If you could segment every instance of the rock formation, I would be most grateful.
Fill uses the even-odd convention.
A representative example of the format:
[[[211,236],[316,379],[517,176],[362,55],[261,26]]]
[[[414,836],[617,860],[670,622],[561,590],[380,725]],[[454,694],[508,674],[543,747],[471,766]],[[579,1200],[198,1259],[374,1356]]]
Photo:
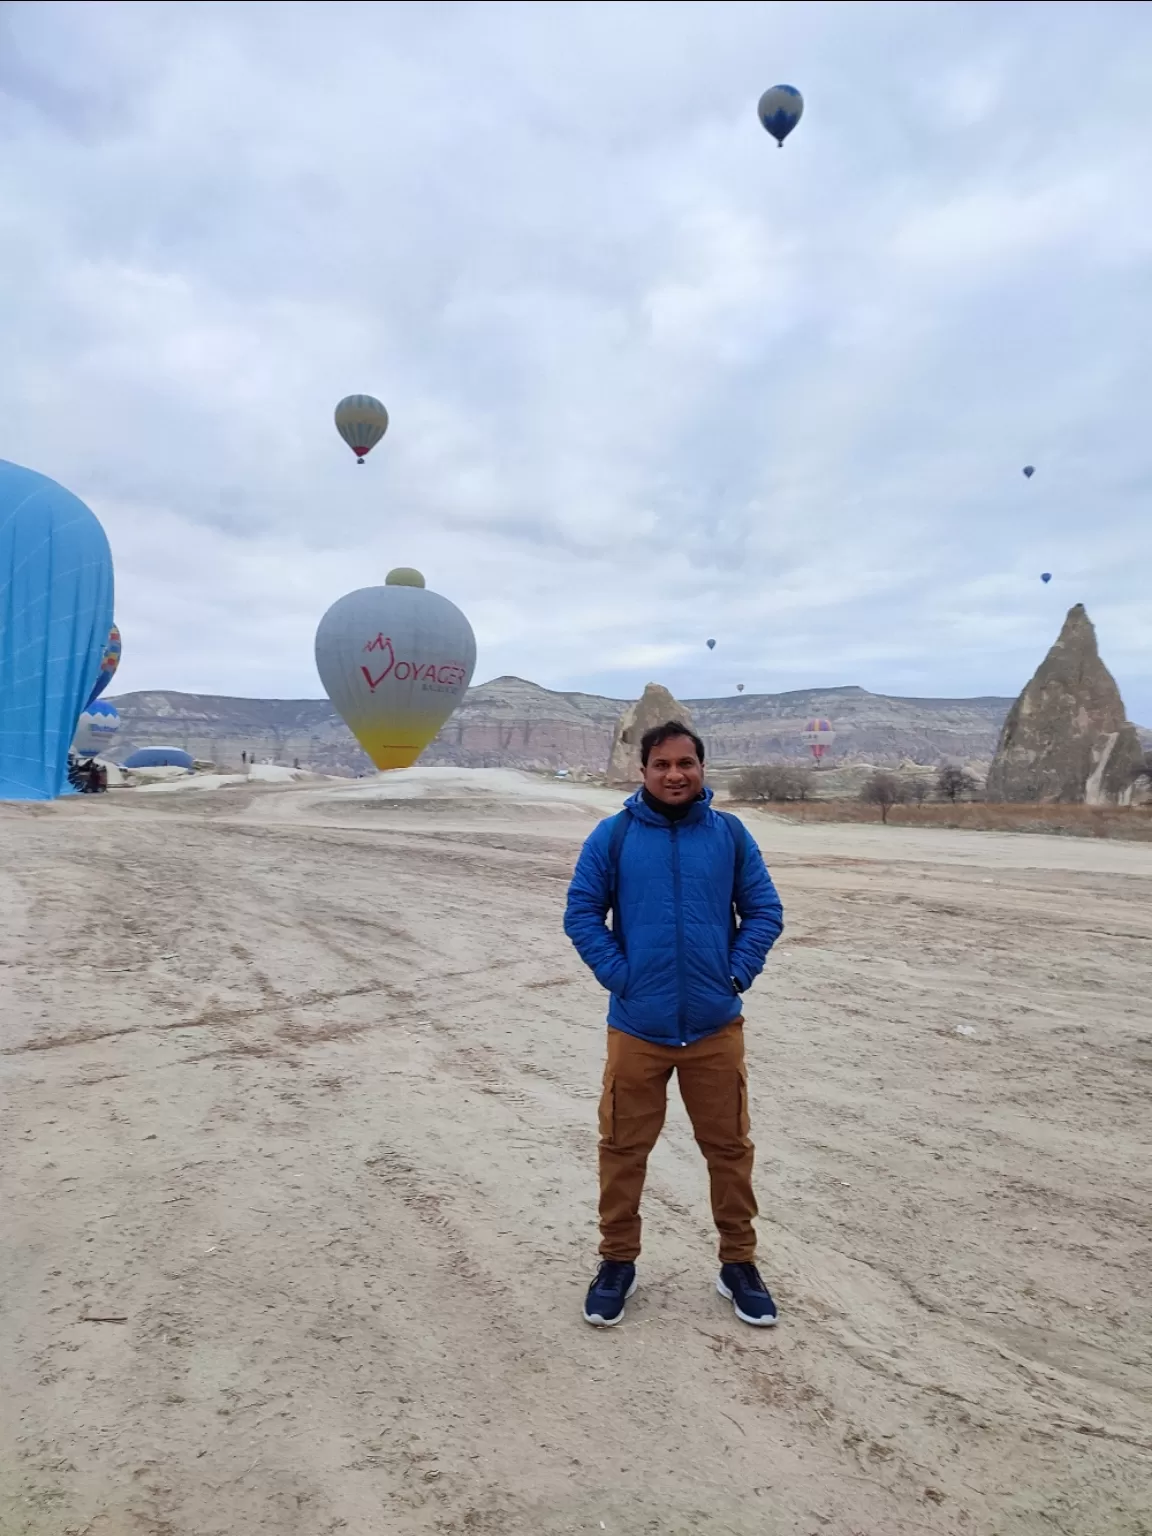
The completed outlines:
[[[640,741],[646,731],[671,720],[677,720],[694,729],[691,713],[674,699],[667,689],[658,684],[648,683],[640,699],[628,707],[618,721],[613,738],[607,773],[609,784],[623,786],[640,784],[642,777],[640,762]]]
[[[833,719],[837,735],[834,763],[893,767],[904,759],[935,766],[946,760],[970,765],[983,780],[1011,699],[911,699],[872,694],[856,686],[692,700],[690,707],[713,769],[810,760],[801,734],[808,717]],[[314,771],[347,774],[376,772],[326,699],[266,700],[154,691],[118,695],[114,701],[123,719],[114,754],[119,760],[139,746],[179,745],[198,757],[238,771],[243,751],[274,764],[291,764],[296,758]],[[503,677],[475,686],[420,759],[423,765],[470,767],[504,766],[543,771],[582,767],[598,778],[604,771],[625,700],[575,692],[555,692],[518,678]]]
[[[986,797],[993,801],[1107,804],[1127,800],[1144,758],[1135,727],[1127,722],[1118,686],[1098,655],[1095,630],[1082,605],[1071,608],[1057,640],[1007,715],[987,780]]]

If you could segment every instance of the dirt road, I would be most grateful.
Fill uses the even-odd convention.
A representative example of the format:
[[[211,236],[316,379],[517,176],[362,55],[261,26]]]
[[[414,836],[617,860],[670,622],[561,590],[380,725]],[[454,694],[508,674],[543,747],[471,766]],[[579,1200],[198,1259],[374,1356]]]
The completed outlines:
[[[785,900],[788,928],[747,1008],[764,1269],[781,1302],[782,1326],[767,1337],[742,1326],[716,1294],[704,1171],[677,1101],[651,1167],[640,1290],[621,1329],[593,1332],[578,1316],[595,1257],[595,1121],[605,1005],[559,930],[565,886],[580,839],[619,798],[573,786],[444,771],[377,786],[122,793],[42,807],[0,807],[1,1531],[4,1536],[364,1536],[420,1535],[799,1536],[1149,1536],[1152,1510],[1152,851],[1140,845],[872,827],[801,826],[750,816]]]

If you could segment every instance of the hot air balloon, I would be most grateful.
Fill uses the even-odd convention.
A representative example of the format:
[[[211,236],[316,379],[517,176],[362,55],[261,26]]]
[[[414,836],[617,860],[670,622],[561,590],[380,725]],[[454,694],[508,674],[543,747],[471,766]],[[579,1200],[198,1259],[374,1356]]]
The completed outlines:
[[[743,693],[745,684],[741,683],[738,683],[736,686],[738,693]]]
[[[801,737],[807,745],[818,767],[824,754],[831,746],[836,737],[829,720],[817,718],[808,720]]]
[[[68,753],[80,715],[97,676],[113,622],[113,567],[108,541],[98,520],[85,504],[56,482],[31,470],[0,460],[0,729],[0,799],[45,800],[68,792]]]
[[[790,134],[800,120],[803,110],[803,100],[800,92],[791,85],[781,84],[766,90],[760,97],[757,110],[759,118],[765,130],[777,140],[778,147],[782,148],[784,139]]]
[[[334,413],[335,424],[340,435],[357,456],[357,463],[363,464],[365,456],[384,436],[389,424],[388,412],[380,401],[370,395],[359,394],[346,397],[339,402]]]
[[[1041,574],[1041,578],[1042,582],[1046,584],[1050,582],[1051,578],[1051,572],[1045,572]]]
[[[136,749],[125,761],[123,766],[127,769],[173,766],[191,770],[194,766],[194,759],[190,753],[181,748],[164,746],[155,746]]]
[[[1030,479],[1034,475],[1035,471],[1034,466],[1030,465],[1026,465],[1022,471],[1025,477]]]
[[[706,640],[706,644],[709,650],[713,650],[716,645],[716,641],[713,637]]]
[[[100,672],[87,702],[89,706],[104,692],[116,672],[122,652],[121,636],[117,626],[113,623],[100,666]]]
[[[105,754],[120,728],[121,722],[118,712],[112,704],[104,700],[94,700],[89,703],[80,715],[72,748],[79,756],[88,757]]]
[[[446,598],[426,589],[420,573],[401,568],[389,574],[383,587],[361,588],[336,601],[322,618],[315,638],[316,667],[330,700],[379,770],[411,766],[464,697],[476,660],[476,642],[471,626],[461,611]]]

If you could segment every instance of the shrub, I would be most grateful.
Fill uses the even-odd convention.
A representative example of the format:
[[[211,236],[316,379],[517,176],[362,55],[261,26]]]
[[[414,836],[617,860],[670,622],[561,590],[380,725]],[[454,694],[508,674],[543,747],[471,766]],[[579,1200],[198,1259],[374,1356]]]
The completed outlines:
[[[750,802],[780,802],[803,801],[810,797],[812,782],[810,769],[786,765],[767,765],[746,768],[732,778],[729,791],[734,799]]]
[[[860,801],[878,806],[881,812],[882,822],[886,824],[892,807],[905,801],[907,794],[906,787],[895,774],[883,771],[876,771],[863,785],[860,792]]]

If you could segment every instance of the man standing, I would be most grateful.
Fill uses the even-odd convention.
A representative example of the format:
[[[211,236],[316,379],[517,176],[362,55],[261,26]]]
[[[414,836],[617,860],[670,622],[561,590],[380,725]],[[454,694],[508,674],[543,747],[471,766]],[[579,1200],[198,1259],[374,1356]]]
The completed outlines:
[[[640,746],[643,783],[618,816],[602,820],[584,844],[568,894],[565,931],[602,986],[610,993],[607,1059],[599,1119],[601,1265],[587,1295],[583,1318],[598,1326],[617,1325],[635,1288],[641,1231],[639,1210],[647,1160],[664,1124],[668,1078],[677,1070],[680,1091],[709,1170],[712,1209],[720,1240],[718,1289],[744,1322],[760,1327],[776,1324],[777,1308],[755,1265],[754,1197],[740,996],[757,977],[783,925],[781,903],[754,839],[734,816],[711,809],[712,791],[704,787],[704,743],[682,723],[673,721],[645,733]]]

